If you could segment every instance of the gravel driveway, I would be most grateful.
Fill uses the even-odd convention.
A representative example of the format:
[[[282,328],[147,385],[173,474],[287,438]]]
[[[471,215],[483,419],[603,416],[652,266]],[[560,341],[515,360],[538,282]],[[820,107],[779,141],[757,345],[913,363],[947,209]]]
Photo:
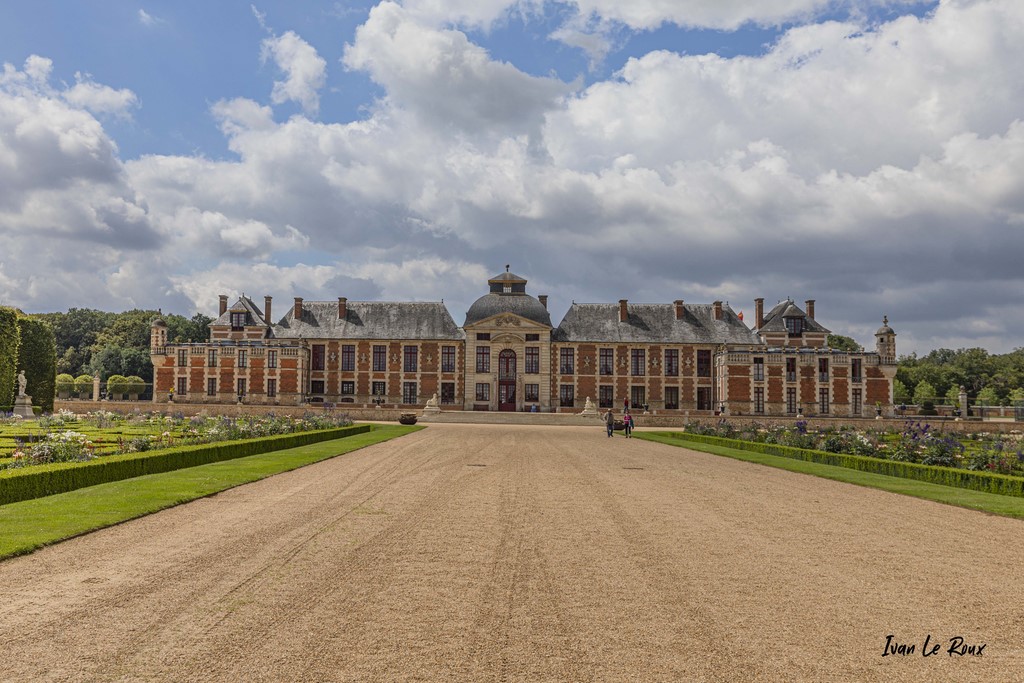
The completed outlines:
[[[1024,523],[620,436],[607,440],[602,427],[534,427],[445,424],[0,563],[0,679],[7,681],[73,680],[126,681],[1009,681],[1024,678]],[[980,656],[947,653],[954,635],[983,648]],[[893,645],[915,645],[913,654],[882,656],[889,634]],[[927,636],[941,651],[927,658],[921,651]]]

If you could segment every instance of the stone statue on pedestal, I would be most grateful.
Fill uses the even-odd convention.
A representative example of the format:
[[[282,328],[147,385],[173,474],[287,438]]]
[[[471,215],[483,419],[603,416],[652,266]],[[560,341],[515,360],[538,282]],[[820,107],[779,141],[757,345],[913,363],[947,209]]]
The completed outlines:
[[[427,400],[424,410],[424,414],[440,413],[440,409],[438,403],[438,396],[436,391],[431,398]]]
[[[24,370],[20,370],[17,378],[18,388],[18,392],[13,409],[13,414],[24,418],[35,418],[30,396],[25,393],[27,382]]]
[[[26,395],[25,392],[27,384],[27,380],[25,375],[24,370],[21,370],[18,375],[17,381],[19,390],[17,396],[22,397]]]
[[[597,416],[598,414],[596,408],[592,402],[590,397],[586,396],[585,405],[583,410],[579,415],[590,415]]]

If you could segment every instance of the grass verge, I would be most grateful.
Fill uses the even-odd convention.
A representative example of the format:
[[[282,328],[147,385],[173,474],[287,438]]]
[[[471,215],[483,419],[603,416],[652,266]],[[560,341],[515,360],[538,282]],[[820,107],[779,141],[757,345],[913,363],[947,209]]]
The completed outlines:
[[[822,464],[721,446],[681,440],[674,438],[663,432],[634,432],[633,436],[650,441],[731,458],[791,471],[910,496],[1013,518],[1024,519],[1024,498],[987,493],[908,479],[854,470],[838,466]]]
[[[374,425],[371,431],[339,439],[288,449],[92,486],[60,494],[0,506],[0,559],[28,553],[41,547],[110,526],[277,474],[318,462],[419,430],[422,426]]]

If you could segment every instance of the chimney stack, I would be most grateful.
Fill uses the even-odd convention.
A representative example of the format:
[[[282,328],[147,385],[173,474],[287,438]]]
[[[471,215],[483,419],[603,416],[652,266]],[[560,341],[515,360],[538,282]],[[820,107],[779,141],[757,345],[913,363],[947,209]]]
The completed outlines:
[[[338,297],[338,316],[339,320],[345,320],[347,313],[347,297]]]
[[[714,301],[713,304],[713,314],[714,320],[718,321],[722,319],[722,301]]]
[[[543,305],[545,309],[547,309],[547,305],[548,295],[539,295],[538,298],[539,302]]]
[[[227,311],[228,303],[228,296],[223,294],[219,296],[219,308],[218,317],[223,316]]]
[[[809,298],[805,303],[807,317],[813,320],[815,317],[815,313],[814,308],[815,300]]]
[[[303,307],[303,297],[294,297],[294,305],[293,316],[296,321],[300,321],[302,317]]]
[[[760,329],[764,323],[764,313],[763,309],[764,305],[764,298],[755,298],[755,328]]]
[[[674,301],[675,313],[675,320],[682,320],[685,315],[685,311],[684,300],[680,299]]]
[[[628,320],[627,299],[619,299],[619,322],[625,322]]]
[[[272,307],[272,296],[265,296],[264,317],[265,321],[268,325],[272,323],[271,315]]]

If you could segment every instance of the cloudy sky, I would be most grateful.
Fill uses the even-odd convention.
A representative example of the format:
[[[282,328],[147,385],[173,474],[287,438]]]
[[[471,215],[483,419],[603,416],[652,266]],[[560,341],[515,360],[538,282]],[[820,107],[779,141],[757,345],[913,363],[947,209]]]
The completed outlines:
[[[38,312],[81,307],[215,313],[217,294],[273,295],[280,314],[294,297],[445,301],[457,323],[506,262],[528,279],[531,294],[548,294],[556,323],[572,301],[726,302],[752,320],[753,298],[815,300],[820,322],[869,346],[884,314],[899,334],[899,352],[973,345],[1004,353],[1024,343],[1024,3],[1014,0],[408,0],[321,2],[169,0],[161,2],[39,0],[0,5],[0,303]]]

